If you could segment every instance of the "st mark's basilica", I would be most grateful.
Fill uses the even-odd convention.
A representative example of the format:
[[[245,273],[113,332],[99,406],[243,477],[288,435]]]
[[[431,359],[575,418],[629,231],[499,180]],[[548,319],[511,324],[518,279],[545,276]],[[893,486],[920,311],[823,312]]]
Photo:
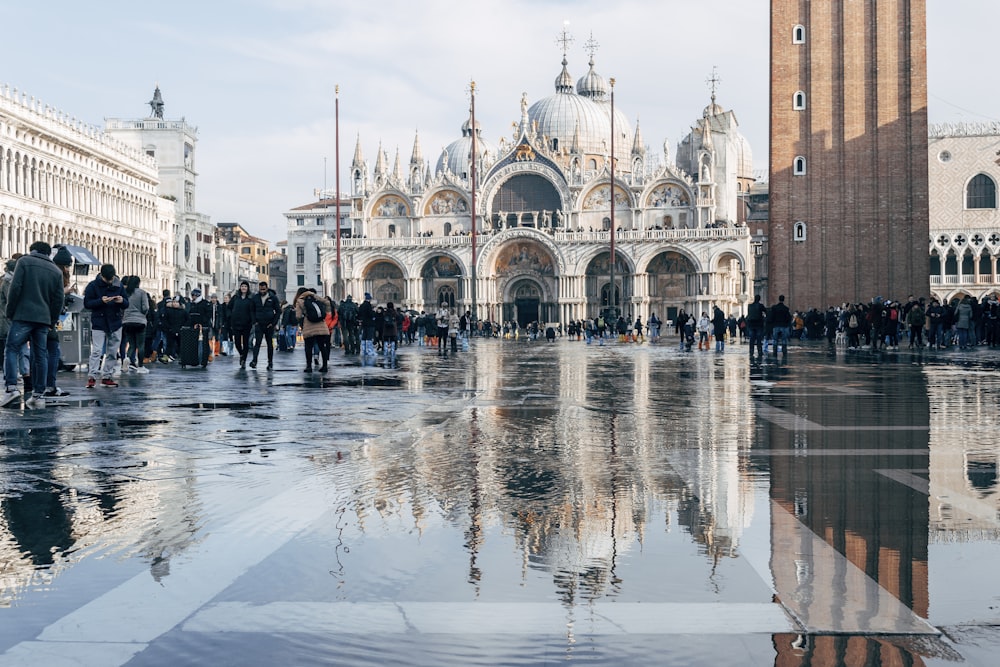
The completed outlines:
[[[373,169],[369,169],[358,137],[350,172],[350,204],[342,194],[341,251],[342,294],[335,287],[336,240],[330,233],[318,244],[321,275],[329,293],[337,295],[371,293],[375,300],[430,311],[443,301],[462,311],[473,308],[472,278],[476,278],[475,303],[478,319],[561,322],[596,316],[611,303],[611,156],[614,152],[615,303],[623,316],[672,320],[679,309],[700,313],[718,305],[726,314],[737,313],[753,292],[751,237],[745,222],[744,204],[753,182],[751,152],[734,115],[717,104],[713,82],[711,101],[672,154],[665,140],[661,156],[649,153],[637,123],[634,131],[624,110],[612,105],[609,82],[596,71],[591,47],[589,68],[574,84],[565,50],[553,93],[531,103],[524,93],[512,135],[492,144],[469,116],[461,126],[461,136],[443,150],[432,169],[416,136],[408,166],[404,167],[397,152],[393,166],[380,145]],[[476,267],[473,271],[472,206],[477,216]],[[318,207],[314,204],[293,210],[289,217]],[[475,176],[473,180],[473,132],[475,136]],[[329,211],[332,200],[318,203]]]

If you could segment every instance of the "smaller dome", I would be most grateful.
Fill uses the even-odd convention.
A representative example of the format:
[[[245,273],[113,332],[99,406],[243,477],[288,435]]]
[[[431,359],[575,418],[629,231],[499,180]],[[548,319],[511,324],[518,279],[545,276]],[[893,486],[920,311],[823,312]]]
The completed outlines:
[[[470,163],[472,147],[471,117],[462,124],[462,137],[454,141],[444,149],[435,166],[435,173],[439,173],[447,167],[448,171],[463,177],[470,172]],[[487,156],[495,160],[499,152],[494,144],[482,138],[481,124],[476,120],[476,148],[477,156],[481,159]]]
[[[555,89],[557,93],[571,93],[573,90],[573,83],[572,78],[567,69],[568,62],[564,55],[562,62],[562,70],[555,80]]]
[[[602,76],[595,72],[593,58],[589,63],[589,70],[577,83],[577,91],[579,95],[597,100],[603,100],[608,94],[609,89],[607,83]]]

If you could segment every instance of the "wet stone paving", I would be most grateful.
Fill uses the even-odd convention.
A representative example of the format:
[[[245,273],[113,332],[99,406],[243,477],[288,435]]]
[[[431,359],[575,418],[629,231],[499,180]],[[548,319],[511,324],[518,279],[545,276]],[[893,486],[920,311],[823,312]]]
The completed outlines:
[[[598,346],[560,339],[556,343],[475,339],[470,350],[443,357],[427,347],[403,347],[394,361],[334,355],[328,375],[304,374],[302,353],[276,354],[274,371],[241,369],[233,358],[220,357],[203,370],[156,364],[148,375],[123,375],[120,388],[84,389],[85,375],[63,372],[59,382],[71,396],[42,410],[0,409],[0,665],[533,665],[570,663],[644,665],[995,665],[1000,641],[999,351],[853,353],[807,341],[793,346],[788,356],[750,363],[746,346],[730,345],[724,353],[678,351],[671,342]]]

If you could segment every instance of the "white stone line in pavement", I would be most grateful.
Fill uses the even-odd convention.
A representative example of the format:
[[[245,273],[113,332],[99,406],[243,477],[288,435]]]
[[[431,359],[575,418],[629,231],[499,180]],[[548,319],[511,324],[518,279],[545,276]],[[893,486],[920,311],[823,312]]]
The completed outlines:
[[[296,484],[289,490],[251,508],[233,521],[210,534],[193,549],[171,563],[171,575],[159,583],[147,572],[143,572],[46,627],[38,637],[39,642],[24,642],[13,647],[0,658],[0,664],[49,664],[43,659],[33,657],[62,652],[58,645],[74,642],[81,664],[119,665],[127,652],[122,645],[132,645],[137,653],[147,644],[179,624],[242,575],[314,522],[332,506],[328,499],[306,484]],[[32,656],[31,662],[25,662],[22,656]]]
[[[935,496],[935,500],[947,504],[954,510],[958,510],[968,515],[991,523],[995,525],[1000,525],[1000,519],[997,508],[992,504],[980,501],[964,492],[957,492],[951,489],[939,488]],[[912,473],[916,472],[929,472],[925,470],[883,469],[874,469],[877,473],[907,486],[925,495],[930,495],[930,482],[925,478]]]
[[[568,611],[564,605],[557,603],[397,602],[354,603],[350,602],[283,602],[262,604],[226,602],[204,607],[181,627],[186,632],[211,633],[299,633],[329,636],[356,634],[370,636],[413,633],[451,635],[515,635],[520,636],[565,635],[570,621],[575,634],[619,635],[628,634],[686,634],[705,635],[758,633],[767,634],[795,632],[796,628],[779,604],[766,603],[601,603]]]
[[[901,469],[873,469],[876,473],[900,483],[925,495],[929,495],[929,481],[914,474],[910,471]]]
[[[813,422],[791,412],[773,406],[759,400],[754,400],[757,416],[775,425],[791,431],[811,431],[815,430],[830,431],[869,431],[873,432],[894,431],[930,431],[930,425],[884,425],[880,424],[860,425],[824,425]]]
[[[807,527],[777,502],[772,500],[772,569],[779,600],[810,633],[895,634],[937,635],[939,632]]]
[[[807,448],[797,449],[760,449],[753,448],[739,451],[740,456],[778,456],[801,457],[818,456],[835,457],[842,456],[846,457],[867,456],[879,457],[886,456],[929,456],[929,449],[894,449],[888,448],[866,449],[862,448],[828,449]]]
[[[30,641],[13,646],[7,653],[0,655],[0,665],[14,667],[23,667],[30,665],[49,667],[106,667],[110,665],[124,665],[145,648],[145,644],[133,643],[118,644],[110,643],[100,644],[100,651],[95,651],[93,643],[59,642],[44,642]]]

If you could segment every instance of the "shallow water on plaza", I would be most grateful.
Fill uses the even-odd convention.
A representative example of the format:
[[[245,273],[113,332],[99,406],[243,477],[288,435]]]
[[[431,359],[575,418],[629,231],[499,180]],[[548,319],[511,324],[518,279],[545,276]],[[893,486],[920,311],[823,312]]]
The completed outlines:
[[[1000,387],[990,353],[963,362],[941,355],[830,354],[821,344],[796,348],[788,358],[750,364],[739,346],[724,354],[680,352],[670,347],[476,341],[472,352],[445,357],[424,349],[404,349],[394,363],[340,359],[327,377],[302,376],[299,356],[279,357],[273,374],[239,372],[222,359],[203,372],[156,368],[157,385],[127,379],[121,393],[53,409],[53,416],[4,411],[0,453],[1,652],[49,632],[83,603],[148,578],[168,594],[202,566],[215,573],[198,602],[123,664],[540,664],[566,661],[599,664],[935,664],[961,652],[927,624],[955,628],[1000,618],[974,583],[986,567],[959,567],[974,547],[987,557],[997,553],[996,400]],[[866,608],[839,577],[849,569],[879,585],[898,605],[890,620],[853,622]]]

